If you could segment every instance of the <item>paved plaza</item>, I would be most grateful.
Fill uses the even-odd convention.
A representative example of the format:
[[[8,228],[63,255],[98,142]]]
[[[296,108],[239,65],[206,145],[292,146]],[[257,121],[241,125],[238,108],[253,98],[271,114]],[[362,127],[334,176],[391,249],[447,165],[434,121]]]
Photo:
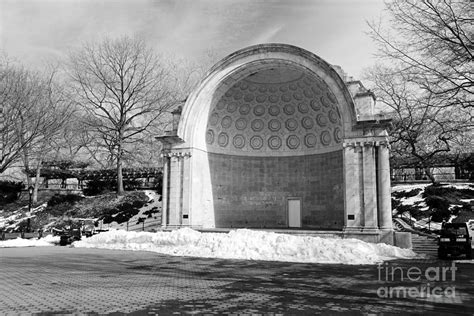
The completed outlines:
[[[354,266],[326,264],[311,264],[213,259],[166,256],[154,253],[64,247],[0,248],[0,314],[36,313],[41,314],[115,314],[130,313],[136,315],[203,314],[256,314],[275,315],[328,313],[367,314],[413,313],[418,314],[472,314],[474,310],[474,263],[456,263],[454,272],[451,261],[441,261],[434,259],[392,261],[381,266],[373,265]],[[395,288],[412,290],[411,294],[404,297],[402,292],[389,291]],[[438,295],[425,295],[438,286]],[[416,269],[420,269],[422,277],[415,281]],[[413,272],[408,280],[406,273],[411,267]],[[438,281],[427,281],[426,275],[431,279],[438,277]],[[444,279],[436,273],[445,271]]]

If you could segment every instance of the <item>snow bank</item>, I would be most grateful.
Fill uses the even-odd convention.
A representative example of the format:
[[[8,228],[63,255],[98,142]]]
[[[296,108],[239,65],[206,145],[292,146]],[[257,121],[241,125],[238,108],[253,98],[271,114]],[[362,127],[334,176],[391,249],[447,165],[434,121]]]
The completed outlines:
[[[149,251],[178,256],[237,259],[296,262],[359,264],[374,264],[388,259],[401,258],[411,258],[417,256],[413,251],[383,244],[376,244],[368,243],[355,239],[340,239],[290,235],[244,229],[234,230],[226,234],[222,233],[203,233],[187,228],[183,228],[176,231],[151,233],[147,232],[129,232],[122,230],[115,230],[102,233],[74,243],[75,247]]]
[[[43,238],[39,239],[25,239],[19,238],[2,241],[0,241],[0,248],[25,247],[34,247],[49,246],[53,246],[54,244],[59,242],[59,237],[57,236],[48,235]]]

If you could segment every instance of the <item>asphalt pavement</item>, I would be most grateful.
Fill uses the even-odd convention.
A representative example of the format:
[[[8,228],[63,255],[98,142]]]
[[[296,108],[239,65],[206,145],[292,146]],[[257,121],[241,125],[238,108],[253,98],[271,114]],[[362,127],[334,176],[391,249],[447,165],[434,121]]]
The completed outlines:
[[[474,315],[474,261],[455,262],[432,259],[399,260],[386,262],[379,265],[306,264],[296,263],[177,257],[148,252],[57,247],[16,248],[0,248],[0,314],[36,314],[41,315],[62,314],[80,314],[185,315],[189,314],[274,315],[353,314],[371,315],[406,314],[444,314]]]

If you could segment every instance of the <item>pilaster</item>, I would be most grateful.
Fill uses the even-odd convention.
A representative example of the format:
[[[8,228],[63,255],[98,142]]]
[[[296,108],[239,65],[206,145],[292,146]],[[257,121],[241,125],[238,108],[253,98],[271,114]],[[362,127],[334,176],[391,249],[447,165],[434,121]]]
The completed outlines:
[[[363,144],[363,191],[364,222],[364,231],[376,230],[378,228],[377,213],[377,192],[375,150],[375,143],[371,141],[368,141]]]
[[[360,183],[360,171],[359,156],[361,148],[355,143],[343,143],[344,156],[343,160],[345,192],[345,225],[344,230],[362,230],[362,225],[363,213],[361,208]]]
[[[185,164],[188,164],[187,160],[191,155],[189,151],[183,150],[171,150],[163,155],[169,160],[169,166],[168,170],[169,176],[168,180],[169,182],[167,193],[167,200],[168,204],[166,220],[167,219],[166,226],[180,227],[178,226],[188,225],[189,211],[184,209],[184,200],[185,172]]]
[[[388,142],[382,142],[377,146],[378,154],[378,174],[377,178],[378,182],[378,223],[380,229],[387,230],[392,230],[392,221],[391,198],[390,173],[389,158],[389,146]]]

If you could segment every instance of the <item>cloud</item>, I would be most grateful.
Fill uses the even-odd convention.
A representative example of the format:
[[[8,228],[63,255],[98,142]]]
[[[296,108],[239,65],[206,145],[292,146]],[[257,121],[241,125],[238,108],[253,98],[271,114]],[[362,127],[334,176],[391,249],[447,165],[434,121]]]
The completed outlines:
[[[373,50],[369,41],[362,41],[365,21],[379,12],[383,5],[369,0],[361,0],[354,2],[347,0],[329,1],[291,0],[181,0],[177,1],[163,0],[0,0],[0,46],[10,54],[28,64],[37,65],[41,59],[65,57],[68,51],[80,46],[83,42],[99,40],[104,36],[113,37],[124,35],[137,35],[143,38],[158,52],[165,52],[182,58],[197,59],[210,51],[222,57],[246,46],[266,42],[278,42],[292,44],[312,51],[331,62],[352,68],[351,73],[358,69],[360,62],[367,63]]]
[[[251,43],[254,44],[266,43],[271,42],[275,42],[275,36],[283,29],[283,25],[276,25],[278,26],[269,27],[268,29],[261,32],[256,37],[252,39]]]

